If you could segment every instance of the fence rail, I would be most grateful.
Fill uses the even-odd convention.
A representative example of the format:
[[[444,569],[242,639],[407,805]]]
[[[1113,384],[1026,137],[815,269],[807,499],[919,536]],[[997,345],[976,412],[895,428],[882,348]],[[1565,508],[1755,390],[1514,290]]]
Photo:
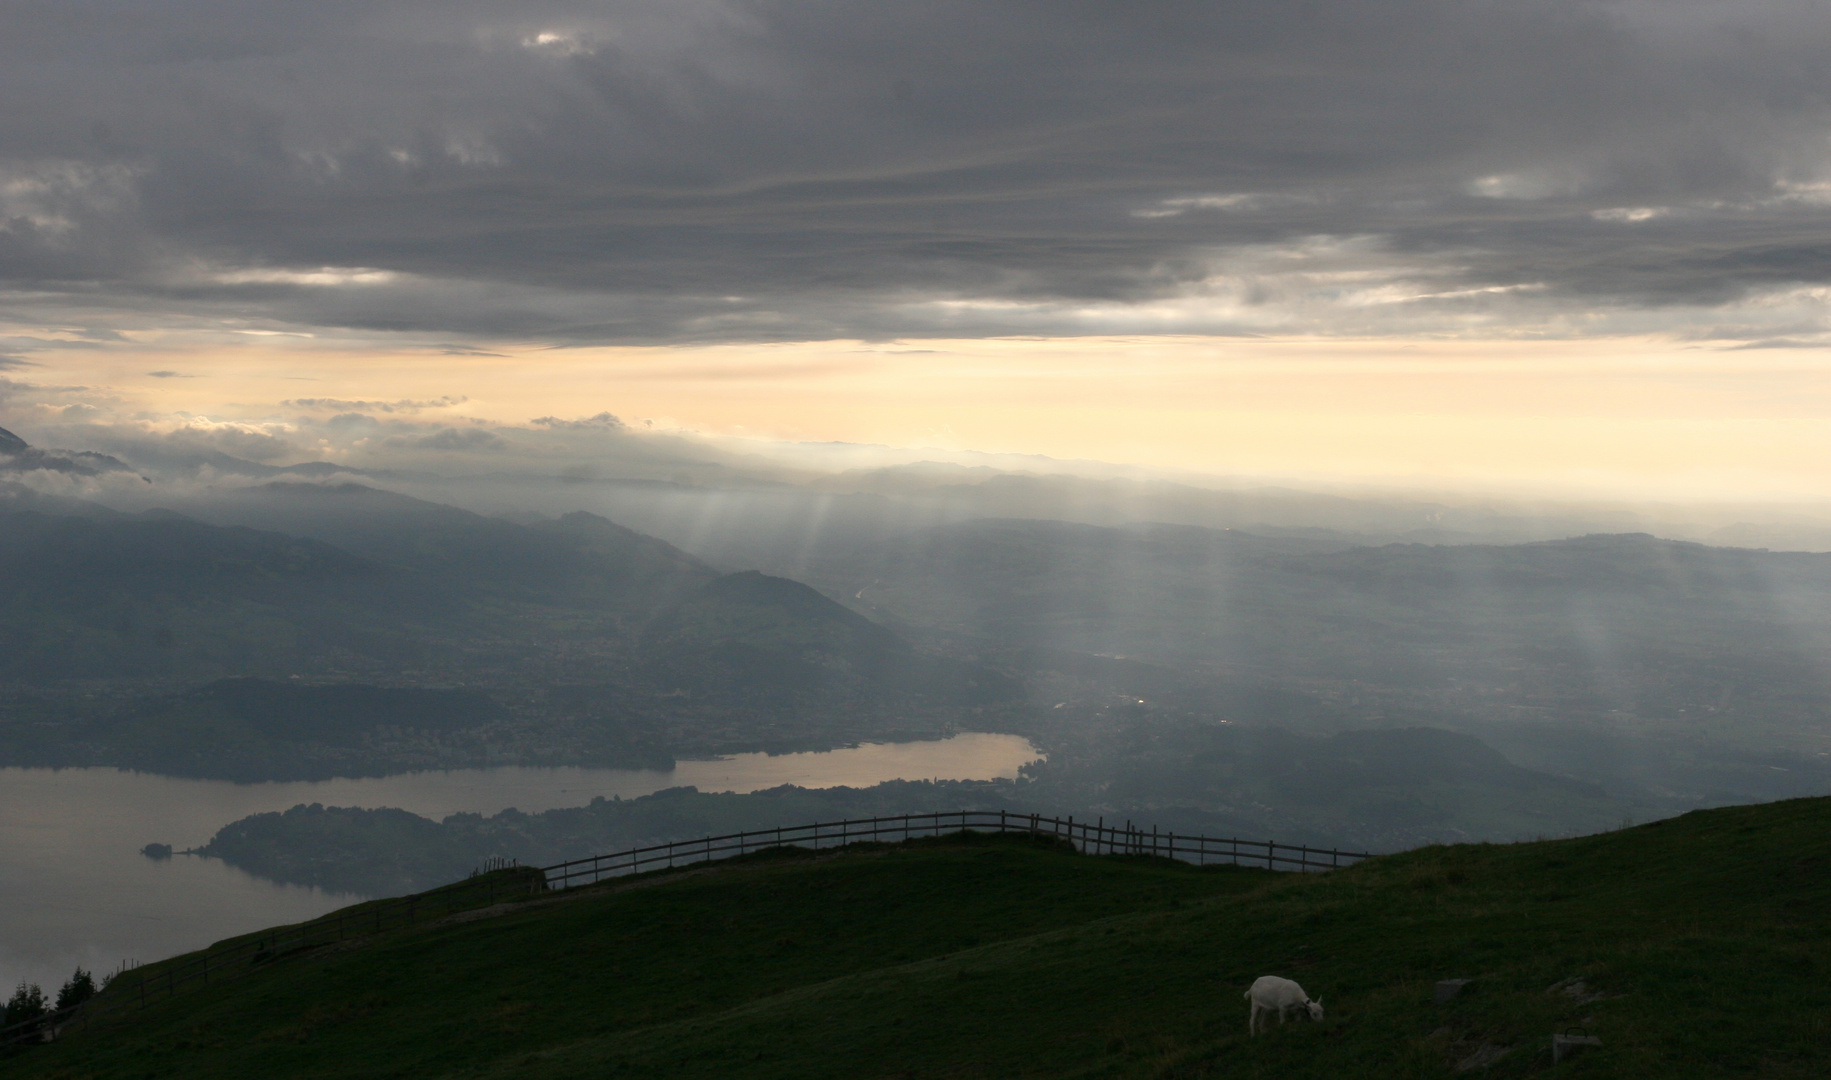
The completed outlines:
[[[1127,822],[1122,825],[1010,812],[965,810],[861,819],[757,830],[665,843],[572,860],[543,868],[549,888],[563,889],[657,868],[690,865],[777,847],[797,846],[817,849],[864,841],[897,841],[958,831],[1018,832],[1058,837],[1086,853],[1154,855],[1202,864],[1259,865],[1269,869],[1316,871],[1334,869],[1367,857],[1366,853],[1257,841],[1172,833]]]
[[[785,846],[820,849],[861,842],[892,842],[964,831],[1029,834],[1056,837],[1089,854],[1158,856],[1203,865],[1249,865],[1284,871],[1317,872],[1348,866],[1369,854],[1261,841],[1173,833],[1132,823],[1114,824],[996,810],[963,810],[859,819],[756,830],[651,845],[534,868],[492,862],[486,873],[429,892],[359,905],[308,923],[263,932],[226,949],[202,951],[188,960],[122,971],[90,1002],[0,1029],[0,1049],[49,1037],[69,1028],[86,1029],[92,1022],[168,998],[190,983],[207,984],[254,970],[279,957],[550,890],[565,890],[656,869],[693,865]]]

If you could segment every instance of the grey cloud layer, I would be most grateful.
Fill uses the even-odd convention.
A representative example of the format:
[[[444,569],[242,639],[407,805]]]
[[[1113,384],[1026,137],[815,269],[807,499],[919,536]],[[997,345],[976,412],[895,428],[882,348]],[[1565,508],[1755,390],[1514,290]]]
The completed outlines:
[[[1108,3],[651,3],[203,0],[13,0],[0,22],[0,280],[69,312],[255,316],[280,323],[575,342],[1126,330],[1130,311],[1181,303],[1179,329],[1367,331],[1473,318],[1504,327],[1585,307],[1629,312],[1732,302],[1752,291],[1831,281],[1831,23],[1816,4],[1532,2]]]

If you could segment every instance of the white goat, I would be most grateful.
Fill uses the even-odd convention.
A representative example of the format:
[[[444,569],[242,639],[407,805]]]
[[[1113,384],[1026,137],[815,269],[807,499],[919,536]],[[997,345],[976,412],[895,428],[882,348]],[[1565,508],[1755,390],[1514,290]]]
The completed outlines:
[[[1305,1007],[1311,1019],[1321,1021],[1325,1015],[1321,1002],[1311,1000],[1296,982],[1275,976],[1258,977],[1244,996],[1251,1004],[1249,1023],[1249,1035],[1255,1034],[1262,1028],[1261,1015],[1275,1011],[1279,1015],[1280,1023],[1284,1023],[1287,1011],[1299,1007]]]

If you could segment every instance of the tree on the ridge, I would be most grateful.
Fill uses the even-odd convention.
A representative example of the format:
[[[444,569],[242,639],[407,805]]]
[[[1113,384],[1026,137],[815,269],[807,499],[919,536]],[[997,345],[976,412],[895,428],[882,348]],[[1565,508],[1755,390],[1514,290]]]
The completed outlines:
[[[60,988],[57,996],[55,1006],[60,1011],[80,1004],[92,997],[97,990],[92,974],[78,966],[71,978]]]
[[[0,1028],[12,1028],[16,1025],[27,1025],[15,1031],[9,1031],[7,1037],[8,1042],[22,1042],[33,1041],[40,1035],[41,1027],[34,1022],[42,1021],[49,1011],[46,995],[38,985],[22,982],[6,1004],[3,1016],[0,1020]]]

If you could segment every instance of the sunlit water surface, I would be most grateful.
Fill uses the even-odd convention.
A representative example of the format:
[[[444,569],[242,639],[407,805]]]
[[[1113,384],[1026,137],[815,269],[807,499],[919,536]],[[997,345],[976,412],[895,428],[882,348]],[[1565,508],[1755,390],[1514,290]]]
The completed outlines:
[[[940,741],[865,745],[831,751],[779,755],[747,754],[709,761],[681,761],[673,771],[509,767],[406,774],[379,778],[242,784],[92,768],[63,770],[0,768],[0,983],[6,992],[23,979],[53,990],[79,965],[102,974],[126,959],[151,961],[268,925],[308,919],[358,898],[311,888],[275,884],[209,859],[182,856],[156,862],[138,853],[150,841],[180,849],[203,845],[221,825],[251,814],[316,802],[335,806],[396,807],[436,819],[459,811],[492,814],[512,806],[528,813],[586,804],[595,796],[631,798],[686,784],[704,791],[754,791],[789,783],[807,787],[864,786],[895,779],[986,779],[1015,776],[1018,767],[1040,755],[1018,736],[971,733]]]

